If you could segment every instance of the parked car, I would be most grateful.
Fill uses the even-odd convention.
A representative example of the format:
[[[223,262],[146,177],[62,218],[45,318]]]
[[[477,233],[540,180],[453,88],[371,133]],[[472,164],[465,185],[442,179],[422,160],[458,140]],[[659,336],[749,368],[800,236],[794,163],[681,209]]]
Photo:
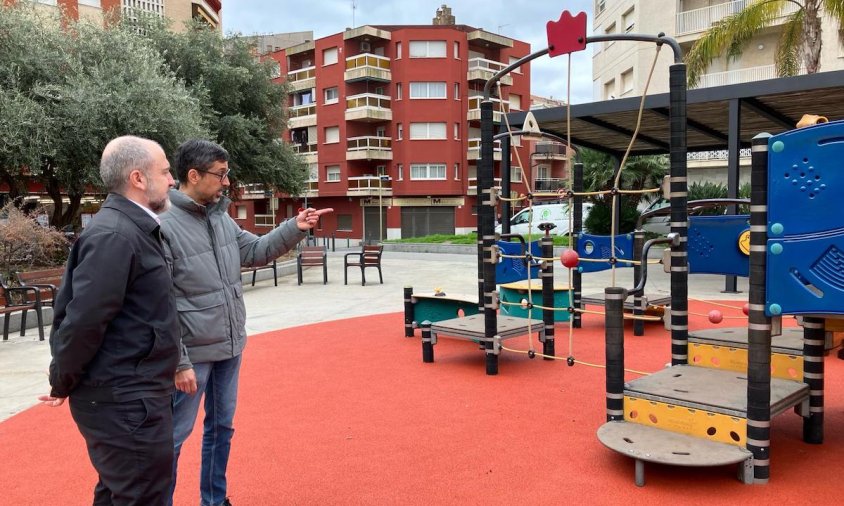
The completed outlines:
[[[524,209],[513,216],[510,220],[510,233],[517,234],[527,235],[529,227],[534,235],[543,233],[538,227],[540,223],[549,222],[555,225],[551,232],[552,235],[564,235],[569,233],[570,215],[570,207],[568,203],[558,204],[546,204],[536,205]],[[592,207],[592,203],[583,203],[583,221],[585,221]],[[494,231],[501,233],[503,225],[499,224]]]

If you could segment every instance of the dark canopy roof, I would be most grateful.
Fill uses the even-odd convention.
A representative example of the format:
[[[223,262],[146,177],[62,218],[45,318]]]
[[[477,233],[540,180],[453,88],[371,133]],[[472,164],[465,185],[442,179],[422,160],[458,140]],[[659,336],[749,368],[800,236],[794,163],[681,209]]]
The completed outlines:
[[[752,138],[760,132],[776,134],[793,128],[804,113],[826,116],[831,121],[844,118],[844,70],[716,87],[689,90],[687,94],[687,142],[689,151],[704,151],[728,148],[730,104],[739,112],[740,120],[736,129],[742,147],[749,147]],[[640,103],[640,96],[606,101],[571,105],[571,135],[573,144],[600,150],[620,157],[626,150],[635,127]],[[640,129],[632,154],[637,155],[667,153],[669,134],[668,114],[669,96],[665,93],[647,97]],[[566,107],[532,110],[541,130],[566,138]],[[510,116],[511,125],[522,125],[525,115],[524,111]]]

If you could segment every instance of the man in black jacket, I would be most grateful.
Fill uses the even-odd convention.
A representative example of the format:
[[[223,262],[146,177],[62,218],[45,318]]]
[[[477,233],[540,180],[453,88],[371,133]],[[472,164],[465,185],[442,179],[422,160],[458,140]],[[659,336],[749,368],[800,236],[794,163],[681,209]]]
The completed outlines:
[[[110,195],[71,249],[62,286],[57,293],[51,339],[50,394],[38,397],[45,405],[60,406],[69,397],[71,414],[86,442],[90,459],[100,477],[94,492],[94,504],[135,505],[159,505],[168,502],[173,460],[173,429],[171,399],[179,356],[179,329],[170,271],[164,256],[157,214],[169,207],[168,191],[174,184],[167,158],[158,143],[145,139],[127,136],[112,140],[104,150],[99,171]]]

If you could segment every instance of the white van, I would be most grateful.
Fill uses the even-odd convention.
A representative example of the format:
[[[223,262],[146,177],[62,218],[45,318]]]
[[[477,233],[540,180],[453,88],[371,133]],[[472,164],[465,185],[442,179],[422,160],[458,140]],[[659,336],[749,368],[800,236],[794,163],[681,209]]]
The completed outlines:
[[[531,229],[531,233],[535,235],[540,235],[545,234],[538,227],[540,223],[549,222],[556,226],[551,231],[551,235],[566,235],[569,231],[570,217],[569,219],[570,208],[568,204],[548,204],[536,205],[524,209],[513,216],[510,221],[510,233],[515,234],[527,235],[529,226]],[[587,216],[592,207],[592,203],[583,203],[583,221],[585,222]],[[496,233],[502,233],[502,225],[498,224],[495,229]],[[530,223],[532,217],[533,223]]]

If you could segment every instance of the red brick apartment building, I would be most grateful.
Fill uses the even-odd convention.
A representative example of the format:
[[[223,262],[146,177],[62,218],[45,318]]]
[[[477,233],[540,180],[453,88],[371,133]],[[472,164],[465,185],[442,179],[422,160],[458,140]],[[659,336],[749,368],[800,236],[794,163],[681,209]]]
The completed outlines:
[[[310,176],[306,195],[270,198],[247,187],[232,213],[243,227],[260,234],[305,206],[334,208],[335,212],[323,217],[316,235],[372,241],[381,238],[415,237],[434,233],[466,233],[476,229],[477,167],[480,150],[480,102],[485,82],[496,72],[531,52],[529,44],[454,22],[444,25],[362,26],[268,54],[280,64],[280,79],[290,83],[288,138],[309,166]],[[520,159],[528,177],[542,188],[566,176],[562,146],[535,145],[523,140],[512,155],[512,181],[521,180]],[[500,126],[503,112],[530,108],[530,70],[527,66],[503,79],[500,97],[495,99],[495,120]],[[500,178],[501,148],[495,145],[495,177]],[[512,191],[522,193],[525,185],[515,184]]]

